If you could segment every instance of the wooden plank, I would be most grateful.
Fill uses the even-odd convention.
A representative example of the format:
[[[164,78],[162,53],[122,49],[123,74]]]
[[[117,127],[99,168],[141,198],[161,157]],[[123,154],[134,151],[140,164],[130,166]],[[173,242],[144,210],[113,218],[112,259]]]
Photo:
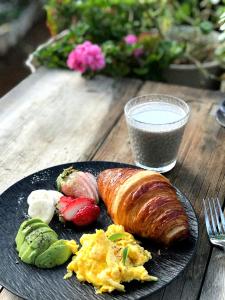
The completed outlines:
[[[224,252],[214,247],[211,259],[207,271],[206,278],[203,285],[200,297],[200,300],[208,300],[217,299],[224,300],[225,298],[225,259]]]
[[[142,95],[155,93],[156,94],[164,94],[173,95],[177,97],[179,97],[186,100],[190,102],[194,101],[201,102],[206,103],[204,102],[218,103],[218,101],[222,101],[224,98],[224,94],[219,91],[207,90],[200,89],[183,86],[164,84],[159,83],[155,82],[146,82],[142,87],[140,92]]]
[[[86,160],[95,153],[121,114],[125,103],[129,98],[134,96],[141,85],[141,81],[125,79],[123,80],[115,80],[108,78],[98,77],[93,80],[86,80],[82,78],[78,74],[68,71],[48,70],[40,69],[8,94],[1,101],[0,117],[1,121],[0,140],[0,149],[1,155],[0,160],[1,176],[0,191],[4,190],[14,182],[33,172],[53,165],[81,160]],[[0,300],[12,299],[16,299],[8,292],[4,290],[0,295]]]
[[[203,277],[207,266],[207,262],[210,256],[210,246],[207,239],[203,217],[202,204],[202,200],[204,197],[217,195],[221,196],[225,194],[225,184],[224,180],[225,168],[225,159],[224,155],[225,149],[225,130],[216,123],[214,114],[212,114],[213,109],[222,98],[222,94],[206,91],[181,87],[177,87],[159,84],[147,83],[141,89],[139,94],[156,93],[165,93],[175,95],[184,98],[190,105],[192,110],[191,117],[186,129],[179,153],[178,160],[176,167],[171,171],[167,175],[176,186],[185,193],[194,206],[200,221],[200,241],[198,246],[197,253],[193,261],[186,271],[180,277],[170,284],[158,298],[154,295],[148,299],[188,299],[196,299],[200,291]],[[124,117],[122,117],[93,159],[109,160],[126,162],[131,163],[132,159]],[[218,281],[223,284],[223,277]]]
[[[21,298],[14,295],[5,289],[4,288],[0,295],[1,299],[8,300],[22,300]]]
[[[200,296],[200,300],[204,300],[219,299],[224,300],[225,298],[225,267],[224,252],[214,247],[212,250],[212,253],[208,268],[205,276]],[[224,194],[222,194],[218,196],[220,196],[220,200],[222,200],[224,196]],[[223,174],[224,176],[223,181],[223,185],[225,185],[225,174]]]
[[[224,251],[222,251],[214,247],[213,248],[211,257],[206,274],[204,280],[200,296],[200,300],[207,300],[216,299],[225,300],[225,260]],[[224,194],[219,194],[220,201],[221,203],[224,198]],[[222,183],[225,187],[225,174],[223,174],[223,178]]]
[[[8,163],[3,164],[3,157],[1,164],[4,168],[4,174],[2,184],[2,189],[19,178],[35,170],[58,163],[91,157],[101,144],[121,113],[124,102],[134,94],[134,83],[107,81],[101,84],[101,79],[85,82],[70,72],[51,73],[41,70],[26,81],[3,100],[0,113],[4,131],[0,133],[6,140],[1,140],[0,149],[4,150]],[[193,110],[191,118],[186,131],[188,138],[183,140],[176,168],[169,173],[169,177],[179,188],[183,190],[194,204],[197,211],[201,212],[201,200],[203,196],[212,195],[215,190],[221,196],[224,191],[223,187],[224,165],[224,143],[224,131],[214,122],[214,116],[210,113],[216,104],[220,100],[221,94],[186,88],[147,83],[141,90],[141,94],[160,92],[180,96],[188,100]],[[152,299],[165,299],[173,297],[175,299],[195,299],[197,294],[206,265],[209,249],[203,229],[203,215],[200,212],[201,227],[201,242],[199,246],[198,255],[186,273],[164,290],[155,295]],[[132,162],[124,120],[122,117],[94,158],[117,161]],[[68,134],[67,140],[62,136],[62,145],[55,142],[57,137],[68,133],[61,129],[58,123],[68,130],[73,120],[72,115],[77,112],[70,97],[74,96],[77,105],[81,106],[80,111],[86,113],[81,102],[76,99],[82,97],[82,93],[86,94],[87,101],[85,102],[93,113],[93,122],[88,121],[86,129],[90,129],[89,136],[84,136],[85,142],[81,147],[77,146],[77,140],[73,138],[74,132],[79,139],[82,135],[82,126],[87,119],[81,114],[82,122],[75,125],[76,129]],[[48,107],[48,115],[39,116],[40,109],[45,103]],[[94,124],[100,117],[101,123],[97,130],[88,127],[94,126]],[[36,114],[39,124],[35,124],[35,119],[26,115],[31,109],[33,117]],[[57,121],[57,127],[54,123],[52,128],[48,128],[52,124],[52,120]],[[104,110],[104,116],[97,114],[100,110]],[[65,140],[69,144],[66,148],[68,152],[64,150]],[[12,148],[18,143],[20,150]],[[90,98],[95,100],[96,105],[92,105]],[[65,105],[67,108],[61,110],[61,105]],[[58,153],[52,152],[58,146]],[[55,138],[47,140],[48,135]],[[11,157],[16,165],[11,166],[12,162]],[[136,83],[136,90],[141,85]],[[61,113],[56,115],[56,109]],[[19,162],[15,161],[16,154]],[[26,145],[29,140],[31,146]],[[7,122],[7,113],[10,118]],[[103,101],[106,97],[107,104]],[[30,104],[27,99],[32,99]],[[72,112],[67,112],[69,107]],[[218,162],[219,168],[215,169]],[[23,128],[21,137],[19,134]],[[60,100],[54,101],[55,97]],[[97,106],[99,111],[95,112]],[[23,152],[22,156],[17,154]],[[97,135],[92,139],[93,134]],[[2,290],[8,295],[6,290]],[[6,298],[1,296],[1,300]],[[35,139],[39,139],[39,143]]]
[[[2,191],[16,180],[40,169],[54,165],[72,161],[83,160],[87,159],[94,153],[110,130],[122,112],[123,107],[125,102],[136,93],[141,83],[140,81],[132,80],[120,80],[116,81],[112,79],[99,77],[94,80],[86,80],[82,78],[77,74],[69,71],[51,71],[42,69],[26,80],[8,95],[1,99],[0,120],[1,118],[0,143],[0,150],[2,154],[0,158],[0,163],[2,179],[0,185],[0,191]]]

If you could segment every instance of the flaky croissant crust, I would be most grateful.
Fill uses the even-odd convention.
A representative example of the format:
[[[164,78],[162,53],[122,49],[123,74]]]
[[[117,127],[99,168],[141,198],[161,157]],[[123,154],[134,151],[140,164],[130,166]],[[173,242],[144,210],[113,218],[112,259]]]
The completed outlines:
[[[162,175],[156,172],[130,168],[117,168],[105,170],[98,175],[98,187],[100,195],[106,206],[108,212],[115,224],[123,225],[128,232],[147,238],[152,239],[167,245],[178,239],[185,238],[188,234],[188,218],[180,202],[177,198],[176,192],[169,180]]]

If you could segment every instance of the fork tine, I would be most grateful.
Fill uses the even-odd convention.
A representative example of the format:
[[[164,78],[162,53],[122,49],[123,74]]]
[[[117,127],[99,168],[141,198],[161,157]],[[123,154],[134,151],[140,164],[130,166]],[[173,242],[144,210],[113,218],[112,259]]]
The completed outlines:
[[[213,214],[210,201],[209,200],[210,199],[207,199],[208,201],[209,208],[211,219],[212,226],[213,228],[214,234],[218,234],[217,229],[215,223]]]
[[[203,199],[204,208],[205,220],[205,221],[207,232],[209,236],[212,235],[212,229],[210,224],[208,215],[206,205],[205,199]]]
[[[216,219],[216,224],[220,234],[224,233],[222,231],[222,230],[220,222],[219,223],[218,210],[216,208],[215,201],[213,197],[212,199],[213,205],[215,217]]]
[[[220,205],[218,197],[217,198],[217,205],[219,209],[220,216],[221,222],[224,232],[225,232],[225,218]]]

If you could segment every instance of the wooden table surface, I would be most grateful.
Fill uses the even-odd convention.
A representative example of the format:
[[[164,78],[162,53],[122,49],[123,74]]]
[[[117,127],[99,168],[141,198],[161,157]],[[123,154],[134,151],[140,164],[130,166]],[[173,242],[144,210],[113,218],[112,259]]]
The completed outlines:
[[[33,172],[58,164],[70,162],[89,160],[106,160],[133,163],[123,112],[123,108],[128,99],[136,95],[141,95],[149,93],[160,93],[169,94],[183,98],[191,107],[191,116],[182,142],[176,167],[166,175],[190,200],[195,209],[200,221],[200,239],[196,255],[186,271],[164,289],[148,298],[150,300],[188,300],[199,299],[204,300],[225,299],[225,254],[221,251],[211,247],[208,242],[204,224],[202,198],[218,196],[223,204],[225,193],[225,128],[220,127],[215,120],[215,112],[219,103],[225,96],[219,92],[195,89],[129,79],[117,80],[101,77],[91,80],[85,80],[78,74],[68,71],[39,69],[36,73],[30,76],[12,91],[0,100],[0,154],[1,177],[0,186],[0,193],[16,181]],[[14,300],[19,299],[2,287],[0,295],[0,300]]]

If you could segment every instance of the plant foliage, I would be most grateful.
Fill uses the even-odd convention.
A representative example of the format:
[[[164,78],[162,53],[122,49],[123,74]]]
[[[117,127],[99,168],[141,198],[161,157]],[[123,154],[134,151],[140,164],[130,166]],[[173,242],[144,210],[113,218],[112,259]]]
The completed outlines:
[[[207,60],[212,60],[216,57],[215,52],[224,60],[224,46],[218,50],[214,39],[210,41],[211,32],[219,27],[218,22],[219,15],[225,11],[225,0],[219,1],[216,5],[209,1],[191,0],[187,1],[165,0],[48,0],[45,5],[48,26],[52,35],[56,35],[64,29],[68,29],[68,33],[63,38],[40,50],[35,55],[40,63],[49,67],[67,67],[66,63],[68,55],[77,45],[87,40],[99,45],[103,50],[106,61],[106,66],[100,73],[115,77],[120,76],[138,77],[145,79],[158,79],[162,77],[162,71],[174,62],[185,63],[196,61],[203,62]],[[191,35],[185,31],[181,34],[173,34],[173,29],[184,25],[194,29]],[[131,45],[124,42],[124,37],[129,34],[135,34],[138,39],[136,43]],[[91,71],[84,74],[91,76]],[[136,50],[141,54],[135,56]]]

